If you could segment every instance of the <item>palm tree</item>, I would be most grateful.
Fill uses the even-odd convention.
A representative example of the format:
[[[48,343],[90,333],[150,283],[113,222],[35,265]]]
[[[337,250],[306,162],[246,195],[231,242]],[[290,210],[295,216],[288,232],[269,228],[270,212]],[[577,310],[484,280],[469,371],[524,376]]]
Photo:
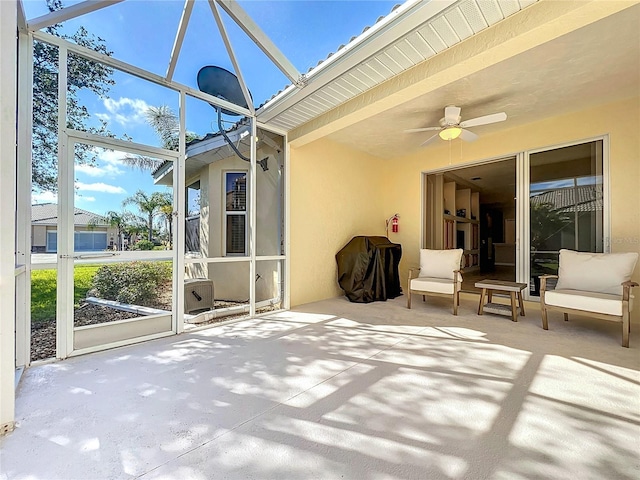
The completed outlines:
[[[128,218],[127,222],[123,228],[123,235],[127,238],[129,249],[133,246],[133,239],[138,237],[138,235],[145,231],[147,228],[145,224],[146,220],[139,216],[133,214],[127,211]]]
[[[180,127],[178,117],[168,105],[162,105],[158,107],[149,107],[145,113],[147,123],[154,129],[160,140],[161,147],[168,150],[179,151],[179,139]],[[126,155],[122,160],[129,165],[144,170],[154,170],[164,163],[160,160],[140,155]],[[199,137],[194,132],[186,132],[185,137],[187,143]]]
[[[149,107],[145,113],[147,122],[155,131],[160,138],[161,146],[166,149],[177,151],[179,148],[179,122],[175,113],[166,104],[158,107]]]
[[[566,213],[556,210],[551,203],[531,204],[530,216],[531,246],[535,250],[543,250],[548,249],[547,241],[551,239],[570,223],[570,218]]]
[[[141,212],[146,215],[147,220],[148,238],[149,241],[153,241],[153,223],[154,217],[160,213],[160,209],[168,205],[172,205],[172,195],[168,192],[154,192],[149,194],[139,189],[134,195],[126,198],[123,202],[123,207],[134,203]]]
[[[124,211],[120,212],[114,211],[109,211],[105,213],[104,218],[108,224],[112,227],[116,228],[117,232],[117,242],[116,244],[117,250],[122,250],[122,237],[125,232],[127,225],[134,222],[134,216],[130,212]]]
[[[168,233],[168,238],[166,244],[168,249],[171,249],[172,245],[172,232],[173,210],[173,206],[170,202],[160,207],[160,212],[164,218],[166,225]]]

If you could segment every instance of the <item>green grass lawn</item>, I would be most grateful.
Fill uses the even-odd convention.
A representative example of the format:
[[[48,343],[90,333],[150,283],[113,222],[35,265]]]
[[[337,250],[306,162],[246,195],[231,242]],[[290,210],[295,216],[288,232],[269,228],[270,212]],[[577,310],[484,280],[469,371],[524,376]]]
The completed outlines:
[[[33,323],[40,323],[44,322],[55,321],[56,315],[56,287],[57,281],[55,268],[45,270],[33,270],[31,276],[31,314]],[[99,267],[98,265],[82,265],[74,267],[74,303],[76,307],[79,305],[80,300],[86,297],[87,291],[92,287],[92,280]]]

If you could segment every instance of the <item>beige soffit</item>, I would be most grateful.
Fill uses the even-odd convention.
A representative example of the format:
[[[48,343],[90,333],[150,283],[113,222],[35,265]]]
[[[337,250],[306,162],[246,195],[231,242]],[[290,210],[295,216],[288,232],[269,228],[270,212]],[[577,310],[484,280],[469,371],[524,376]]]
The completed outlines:
[[[520,11],[539,0],[409,0],[339,50],[306,74],[306,87],[299,89],[292,85],[264,104],[257,112],[257,120],[289,131],[344,103]]]

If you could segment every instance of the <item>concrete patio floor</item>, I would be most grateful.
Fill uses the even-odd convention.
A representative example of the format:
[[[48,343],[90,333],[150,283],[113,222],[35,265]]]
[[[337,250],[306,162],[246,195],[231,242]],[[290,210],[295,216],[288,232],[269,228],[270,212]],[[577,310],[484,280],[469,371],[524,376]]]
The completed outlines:
[[[415,301],[411,312],[405,308],[406,297],[361,306],[340,298],[301,306],[290,312],[282,312],[145,343],[30,368],[23,377],[17,397],[17,430],[0,440],[0,479],[341,479],[619,479],[640,477],[640,333],[632,328],[630,349],[620,347],[620,324],[576,318],[564,323],[561,313],[550,317],[550,331],[542,331],[539,311],[530,311],[517,324],[502,316],[475,315],[476,302],[463,301],[458,318],[451,315],[448,300]]]

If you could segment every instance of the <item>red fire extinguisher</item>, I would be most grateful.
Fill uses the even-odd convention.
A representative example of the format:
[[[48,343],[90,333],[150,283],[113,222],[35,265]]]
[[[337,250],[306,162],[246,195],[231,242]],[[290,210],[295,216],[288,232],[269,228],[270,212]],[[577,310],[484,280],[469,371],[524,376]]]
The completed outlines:
[[[398,225],[399,221],[399,213],[398,215],[397,213],[385,220],[386,234],[388,238],[389,229],[389,225],[391,224],[393,233],[398,233],[399,227]]]

